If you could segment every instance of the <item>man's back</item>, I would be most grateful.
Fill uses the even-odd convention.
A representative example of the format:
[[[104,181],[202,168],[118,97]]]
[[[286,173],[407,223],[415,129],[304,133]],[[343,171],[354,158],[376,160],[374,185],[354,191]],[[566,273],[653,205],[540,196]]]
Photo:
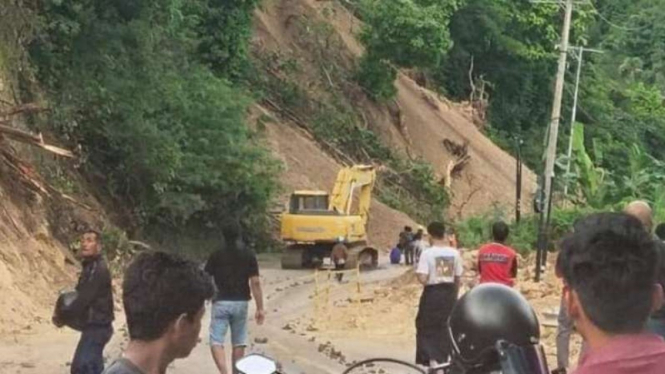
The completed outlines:
[[[422,254],[416,272],[419,274],[428,274],[428,285],[434,285],[444,283],[454,283],[456,277],[461,277],[463,270],[463,265],[461,257],[458,251],[450,247],[434,246],[426,249]]]
[[[336,264],[340,262],[340,261],[344,262],[347,260],[348,256],[348,250],[347,246],[343,243],[338,243],[333,246],[331,254],[331,258],[334,264],[335,263]]]
[[[665,373],[665,341],[660,337],[653,334],[644,333],[636,335],[617,336],[605,346],[597,350],[592,350],[582,359],[579,368],[572,373],[574,374],[660,374]]]
[[[486,283],[490,282],[503,284],[512,287],[514,283],[513,279],[516,274],[516,252],[511,248],[498,243],[491,243],[482,247],[478,254],[478,263],[480,275],[480,283]]]
[[[205,267],[205,271],[213,277],[218,291],[216,300],[233,301],[246,301],[251,299],[249,284],[249,278],[259,275],[258,265],[255,254],[246,250],[232,249],[227,248],[216,252],[211,255]]]

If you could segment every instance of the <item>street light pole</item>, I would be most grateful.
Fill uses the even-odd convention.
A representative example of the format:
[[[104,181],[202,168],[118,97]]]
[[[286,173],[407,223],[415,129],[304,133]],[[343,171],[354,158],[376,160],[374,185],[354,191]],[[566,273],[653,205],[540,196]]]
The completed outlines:
[[[583,61],[583,55],[585,51],[597,53],[603,53],[603,51],[581,47],[574,47],[570,49],[579,50],[577,69],[573,103],[571,112],[570,131],[569,141],[567,153],[566,175],[569,175],[572,162],[573,133],[576,117],[578,98],[579,88],[581,73],[581,69]],[[564,196],[567,196],[569,185],[568,181],[564,181]]]

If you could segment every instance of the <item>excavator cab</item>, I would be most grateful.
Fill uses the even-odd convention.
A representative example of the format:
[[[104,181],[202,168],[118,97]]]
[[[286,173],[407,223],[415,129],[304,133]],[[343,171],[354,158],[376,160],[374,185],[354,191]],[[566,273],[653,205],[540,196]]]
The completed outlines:
[[[289,214],[300,214],[313,215],[322,214],[320,215],[331,213],[328,209],[329,207],[329,193],[322,191],[296,191],[291,196],[289,206]]]

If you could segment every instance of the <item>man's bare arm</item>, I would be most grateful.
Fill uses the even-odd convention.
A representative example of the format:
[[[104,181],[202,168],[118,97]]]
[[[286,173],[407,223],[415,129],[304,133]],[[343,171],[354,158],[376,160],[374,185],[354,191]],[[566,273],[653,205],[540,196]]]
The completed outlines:
[[[259,276],[254,276],[250,278],[250,284],[252,295],[255,301],[256,305],[256,314],[255,316],[257,324],[262,325],[265,318],[265,315],[263,303],[263,297],[261,284]]]
[[[419,281],[422,285],[427,285],[429,279],[429,275],[427,274],[425,274],[417,273],[417,277]]]

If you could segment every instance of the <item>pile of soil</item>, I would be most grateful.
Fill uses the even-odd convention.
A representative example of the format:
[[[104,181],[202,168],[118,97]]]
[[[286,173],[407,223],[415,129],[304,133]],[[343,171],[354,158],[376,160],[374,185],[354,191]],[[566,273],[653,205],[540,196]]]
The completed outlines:
[[[331,303],[325,323],[316,325],[320,328],[315,334],[317,340],[329,339],[343,337],[368,341],[377,340],[387,340],[409,347],[415,347],[415,319],[422,287],[418,282],[412,269],[403,275],[389,282],[377,285],[365,291],[369,296],[362,297],[360,301],[352,299],[335,301]],[[556,316],[560,302],[561,290],[560,282],[552,272],[554,259],[550,259],[548,270],[540,283],[533,282],[532,269],[535,263],[533,255],[522,260],[517,282],[515,288],[527,298],[535,310],[541,323],[541,337],[550,366],[556,365]],[[474,271],[478,251],[464,251],[465,267],[465,279],[470,280],[463,286],[462,293],[466,292],[476,281]],[[571,341],[571,363],[576,363],[582,339],[578,335],[574,335]],[[310,319],[309,324],[317,322]]]

